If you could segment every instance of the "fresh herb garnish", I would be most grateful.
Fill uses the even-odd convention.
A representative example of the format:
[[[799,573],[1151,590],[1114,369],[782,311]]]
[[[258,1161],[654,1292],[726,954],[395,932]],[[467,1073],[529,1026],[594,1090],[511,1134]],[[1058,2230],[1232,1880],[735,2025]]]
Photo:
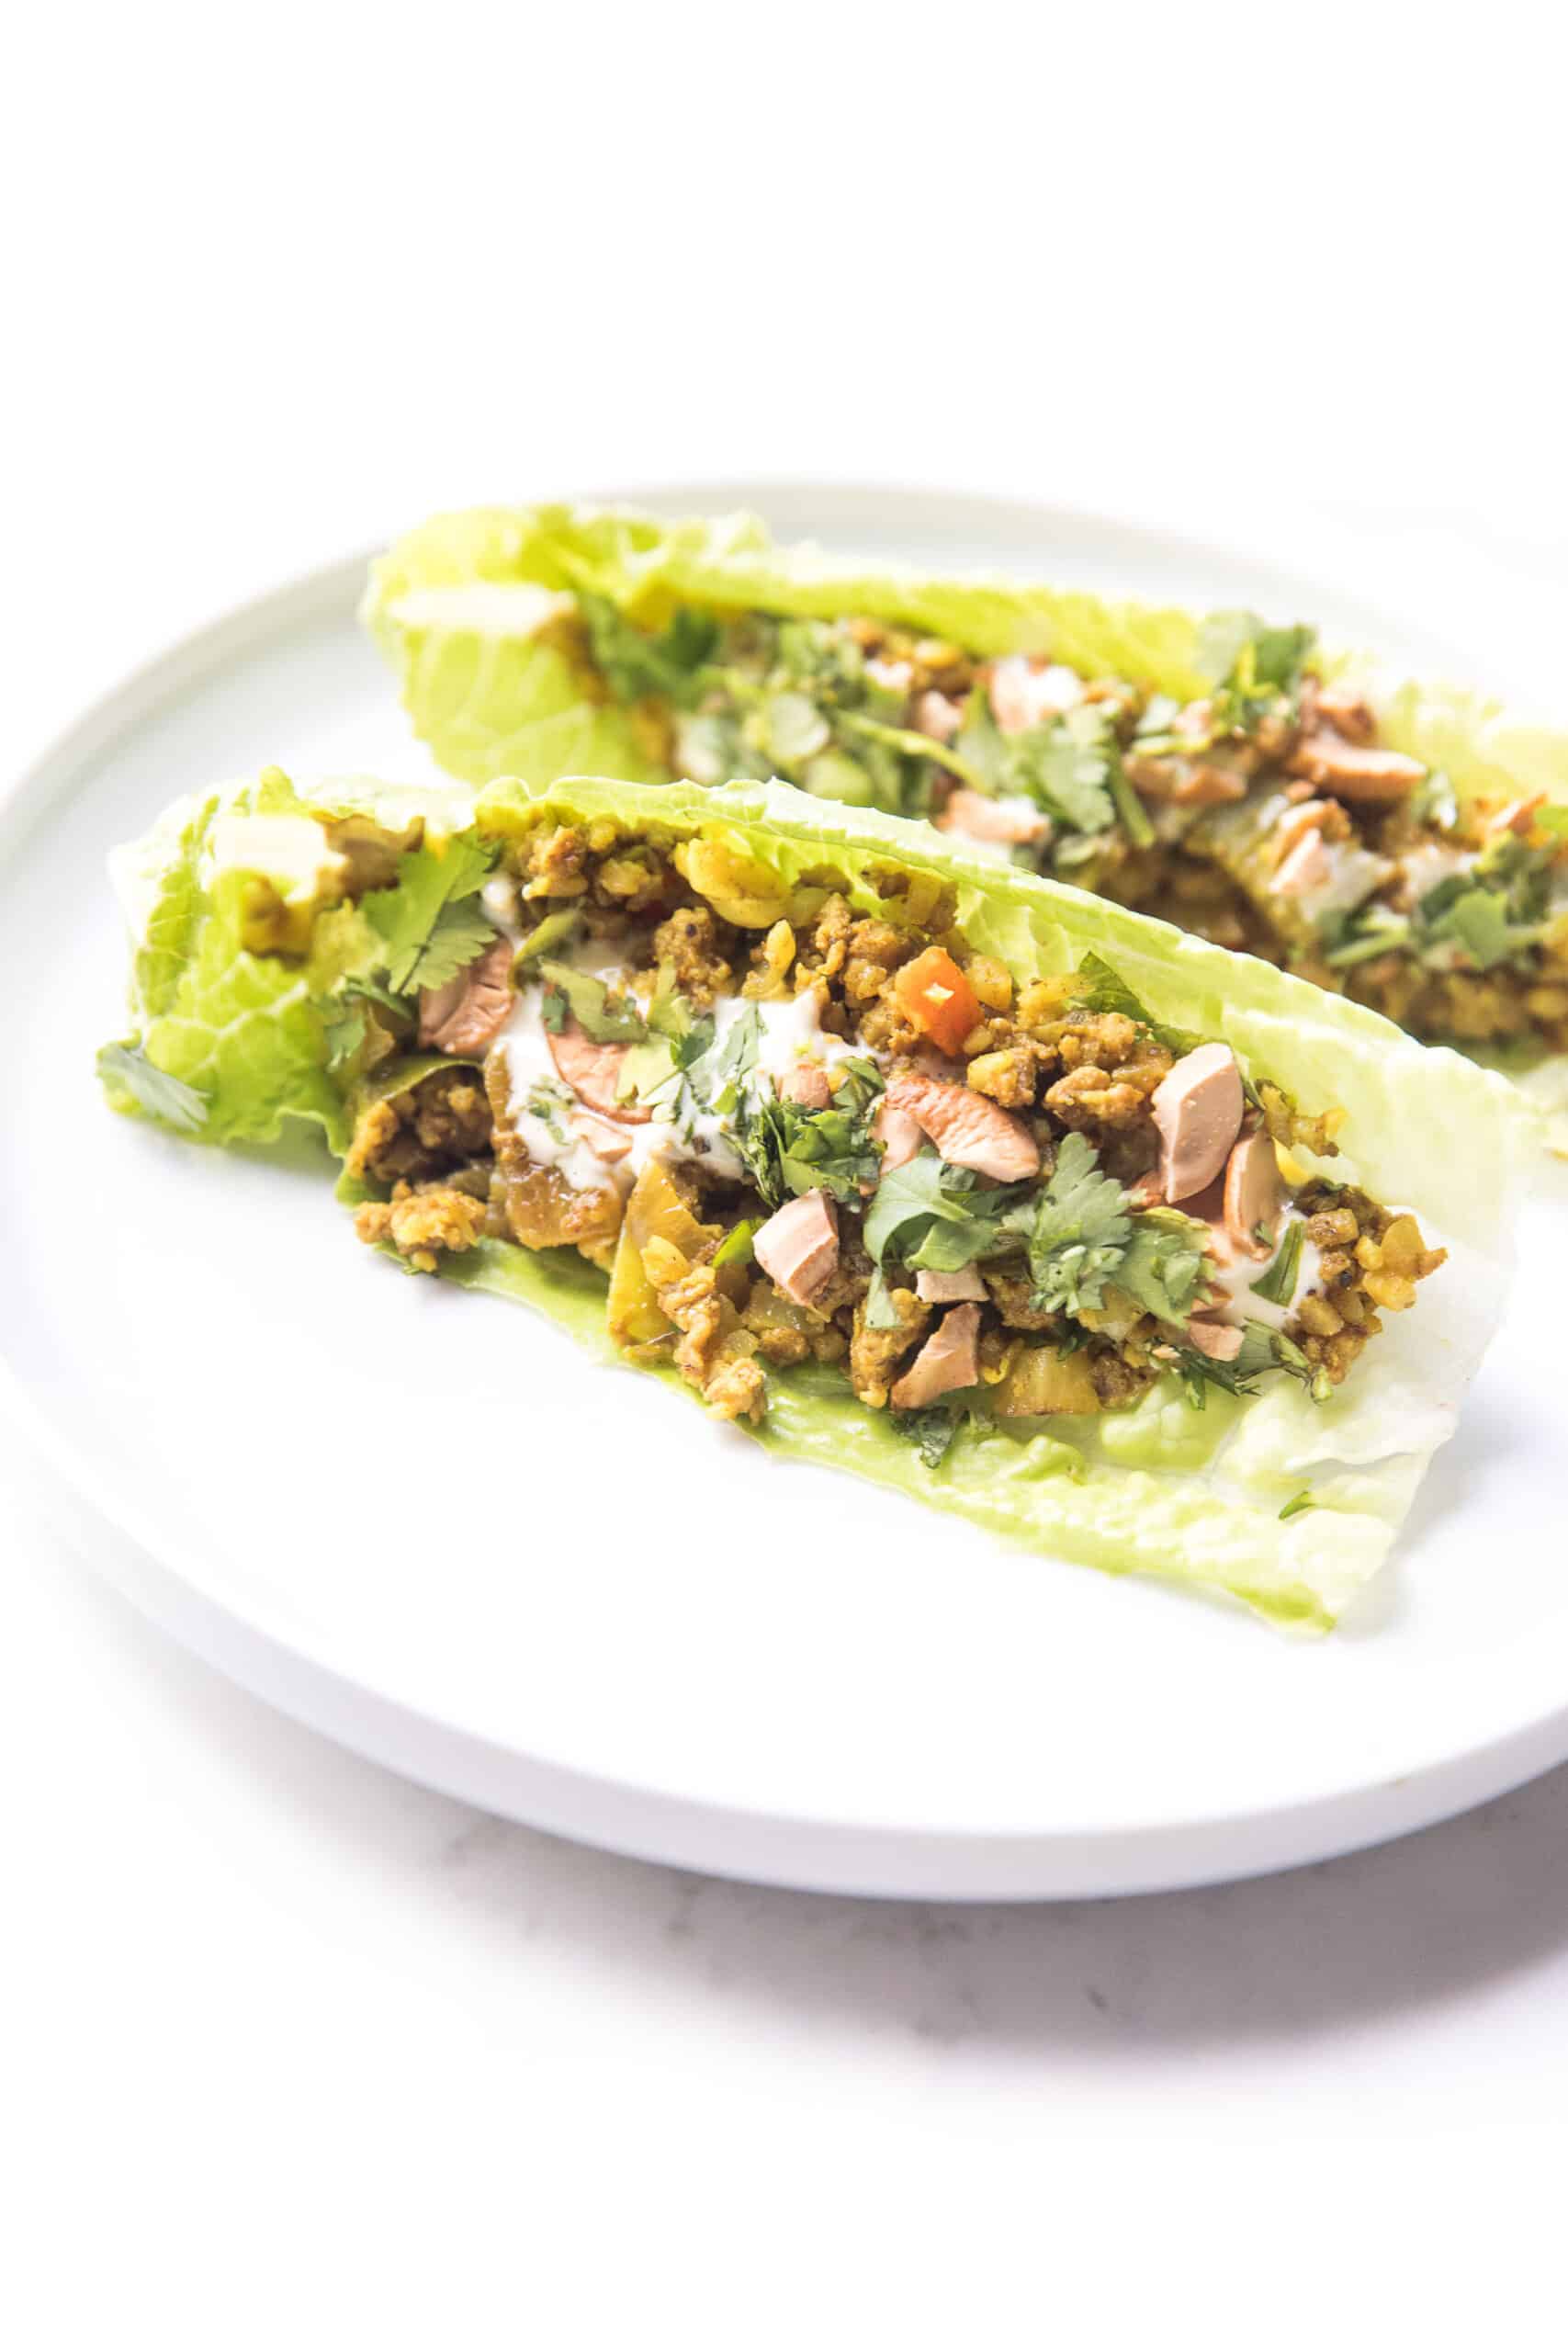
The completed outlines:
[[[1134,847],[1145,848],[1152,845],[1156,838],[1153,823],[1142,800],[1124,775],[1120,757],[1111,762],[1108,779],[1116,811],[1123,829]]]
[[[895,1410],[890,1415],[893,1427],[900,1435],[916,1446],[927,1465],[934,1469],[940,1465],[956,1437],[963,1415],[952,1408],[938,1404],[908,1412]]]
[[[985,684],[976,684],[965,702],[962,723],[953,748],[964,764],[953,769],[975,787],[991,797],[1003,790],[1007,742],[996,722]]]
[[[858,1206],[865,1193],[877,1184],[881,1159],[871,1133],[871,1119],[884,1088],[880,1074],[871,1063],[856,1059],[841,1063],[839,1087],[829,1108],[813,1111],[781,1096],[747,1090],[736,1113],[732,1138],[756,1189],[769,1207],[777,1207],[790,1197],[821,1187],[844,1204]]]
[[[1405,807],[1409,815],[1417,821],[1427,823],[1445,831],[1456,831],[1460,821],[1459,804],[1451,781],[1446,771],[1433,768],[1406,799]]]
[[[863,1307],[863,1319],[867,1329],[888,1329],[899,1328],[901,1319],[892,1299],[890,1287],[883,1268],[877,1264],[874,1269]]]
[[[1323,928],[1321,934],[1325,963],[1337,969],[1348,969],[1408,944],[1412,935],[1411,922],[1383,904],[1376,901],[1352,914],[1333,917]]]
[[[692,607],[679,607],[662,632],[651,634],[636,628],[610,600],[579,590],[576,602],[588,628],[594,662],[618,701],[631,703],[650,695],[666,697],[679,705],[695,700],[704,683],[700,674],[718,644],[719,630],[713,617]]]
[[[715,1251],[711,1262],[716,1269],[731,1264],[749,1265],[754,1259],[754,1238],[765,1220],[758,1218],[747,1218],[739,1221],[728,1232]]]
[[[380,1006],[400,1023],[409,1018],[409,1008],[404,1001],[371,978],[363,976],[344,985],[339,993],[318,1001],[315,1007],[321,1018],[329,1072],[341,1073],[360,1051],[369,1034],[369,1006]]]
[[[1303,1222],[1298,1219],[1288,1226],[1277,1254],[1262,1276],[1249,1286],[1255,1295],[1277,1306],[1287,1306],[1293,1301],[1298,1278],[1305,1229]]]
[[[1074,976],[1074,1000],[1087,1010],[1101,1013],[1119,1013],[1134,1022],[1179,1057],[1191,1051],[1202,1041],[1198,1035],[1156,1021],[1122,978],[1109,963],[1091,951],[1085,956]]]
[[[1252,1396],[1259,1374],[1276,1369],[1301,1382],[1315,1403],[1323,1404],[1332,1394],[1332,1383],[1325,1368],[1314,1369],[1300,1347],[1283,1334],[1257,1320],[1245,1323],[1240,1354],[1229,1363],[1208,1356],[1188,1346],[1176,1351],[1177,1365],[1190,1402],[1201,1409],[1206,1385],[1215,1386],[1232,1395]]]
[[[1463,888],[1441,907],[1434,921],[1427,916],[1428,904],[1438,893],[1431,893],[1421,908],[1426,945],[1450,942],[1475,970],[1483,971],[1513,958],[1538,944],[1544,933],[1545,923],[1517,922],[1512,915],[1507,892],[1479,886]]]
[[[494,854],[461,838],[453,840],[442,853],[424,848],[405,852],[398,860],[396,884],[364,897],[360,909],[383,941],[383,961],[389,987],[400,996],[444,986],[490,946],[497,933],[482,909],[472,902],[491,870]]]
[[[524,1111],[540,1121],[556,1142],[564,1146],[571,1141],[567,1125],[567,1118],[578,1106],[577,1097],[564,1087],[541,1079],[532,1087],[523,1105]]]
[[[1110,716],[1103,707],[1085,702],[1049,721],[1005,739],[1003,786],[1009,791],[1030,795],[1069,831],[1090,835],[1108,830],[1115,820],[1116,806],[1109,781],[1117,752]]]
[[[209,1102],[197,1090],[155,1066],[140,1044],[116,1043],[101,1048],[96,1057],[99,1079],[111,1088],[121,1087],[152,1116],[183,1132],[196,1133],[207,1123]]]
[[[1083,1136],[1075,1132],[1065,1138],[1050,1178],[1035,1197],[1024,1236],[1033,1289],[1032,1304],[1042,1312],[1064,1311],[1076,1317],[1086,1306],[1096,1310],[1103,1306],[1105,1286],[1124,1260],[1133,1231],[1123,1188],[1100,1172],[1097,1153]]]
[[[1282,1507],[1278,1515],[1280,1521],[1285,1521],[1316,1507],[1310,1489],[1303,1488]]]
[[[558,1035],[564,1021],[562,1005],[593,1043],[638,1043],[648,1039],[649,1026],[629,999],[612,995],[604,981],[547,956],[540,959],[538,968],[547,985],[543,1011],[547,1027]]]
[[[1101,1171],[1093,1148],[1076,1132],[1064,1140],[1052,1175],[1043,1187],[993,1185],[928,1150],[882,1178],[863,1227],[865,1248],[879,1266],[892,1260],[917,1270],[953,1272],[1018,1249],[1027,1254],[1034,1308],[1072,1316],[1103,1307],[1107,1287],[1113,1283],[1160,1321],[1184,1323],[1201,1287],[1207,1261],[1199,1227],[1172,1211],[1135,1216],[1123,1188]]]
[[[1029,1185],[991,1186],[972,1171],[954,1166],[925,1148],[905,1165],[882,1174],[863,1225],[865,1249],[879,1266],[891,1260],[918,1270],[954,1272],[1014,1244],[1008,1219],[1018,1210],[1029,1215],[1033,1192]]]
[[[1069,833],[1093,835],[1110,829],[1119,813],[1132,838],[1142,844],[1154,839],[1152,826],[1122,775],[1112,716],[1106,707],[1088,702],[1012,735],[1003,735],[997,724],[985,687],[977,685],[968,698],[961,729],[951,753],[940,752],[937,759],[973,788],[988,795],[1030,797]]]
[[[1210,703],[1214,733],[1248,734],[1265,716],[1291,703],[1299,692],[1305,667],[1316,646],[1315,631],[1304,625],[1284,628],[1271,627],[1251,612],[1233,611],[1210,615],[1199,635],[1196,664],[1215,686]]]
[[[1200,1410],[1204,1407],[1206,1387],[1214,1386],[1232,1396],[1256,1395],[1258,1375],[1282,1363],[1275,1345],[1279,1336],[1262,1323],[1250,1320],[1244,1325],[1240,1353],[1229,1362],[1206,1355],[1195,1347],[1186,1346],[1176,1350],[1177,1365],[1189,1402]]]
[[[335,1003],[322,1017],[323,1038],[326,1047],[326,1066],[329,1073],[336,1074],[351,1062],[366,1042],[367,1032],[367,1019],[363,1002],[348,995]]]
[[[731,1114],[739,1101],[740,1091],[755,1069],[761,1045],[762,1026],[761,1015],[756,1004],[748,1004],[728,1030],[722,1043],[709,1055],[703,1073],[709,1111],[720,1117]]]
[[[582,918],[580,909],[556,910],[544,917],[518,947],[513,965],[514,974],[520,973],[541,957],[570,943],[581,929]]]
[[[1185,1323],[1211,1271],[1204,1228],[1175,1210],[1156,1211],[1134,1217],[1127,1250],[1114,1272],[1114,1284],[1146,1311],[1164,1322]]]
[[[970,765],[962,752],[953,747],[944,747],[917,730],[894,726],[855,711],[840,713],[840,722],[843,729],[868,742],[879,744],[907,758],[933,762],[973,789],[985,795],[989,789],[981,767]]]

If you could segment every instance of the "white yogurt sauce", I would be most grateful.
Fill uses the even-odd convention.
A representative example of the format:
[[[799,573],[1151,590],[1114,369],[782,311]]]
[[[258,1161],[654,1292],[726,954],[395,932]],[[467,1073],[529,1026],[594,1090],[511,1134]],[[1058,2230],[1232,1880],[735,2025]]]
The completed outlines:
[[[1222,1319],[1233,1321],[1258,1320],[1279,1331],[1292,1317],[1297,1302],[1318,1283],[1322,1258],[1316,1247],[1303,1236],[1295,1284],[1290,1300],[1279,1305],[1258,1295],[1253,1286],[1266,1276],[1277,1258],[1290,1227],[1306,1222],[1300,1213],[1288,1207],[1280,1217],[1276,1235],[1276,1248],[1268,1260],[1238,1255],[1232,1262],[1217,1264],[1212,1277],[1213,1287],[1221,1295],[1209,1312],[1218,1311]]]
[[[573,1125],[574,1114],[597,1123],[601,1115],[580,1105],[558,1076],[542,1018],[543,989],[536,984],[523,988],[495,1048],[505,1056],[509,1084],[508,1109],[518,1136],[535,1164],[555,1168],[574,1190],[629,1189],[650,1159],[696,1162],[723,1177],[739,1181],[745,1167],[729,1139],[724,1117],[701,1112],[677,1122],[669,1113],[618,1128],[631,1148],[626,1157],[609,1163]],[[779,1084],[807,1057],[829,1067],[863,1050],[821,1031],[816,993],[808,990],[790,1000],[759,1003],[739,998],[723,999],[713,1008],[717,1047],[747,1012],[756,1013],[760,1031],[756,1070]],[[606,980],[621,976],[625,966],[604,961],[604,943],[581,942],[565,960]]]
[[[815,1059],[827,1068],[852,1056],[866,1057],[866,1051],[821,1030],[817,992],[809,989],[792,999],[758,1002],[738,998],[723,999],[714,1007],[716,1043],[721,1044],[748,1011],[758,1014],[761,1030],[755,1068],[779,1084],[805,1059]]]
[[[1321,856],[1314,861],[1314,878],[1307,879],[1292,892],[1307,921],[1316,923],[1334,914],[1352,912],[1395,874],[1394,865],[1351,842],[1327,842],[1320,841]]]
[[[520,1139],[536,1165],[556,1168],[573,1191],[602,1191],[614,1173],[588,1143],[575,1134],[570,1121],[581,1107],[558,1075],[541,1015],[543,990],[535,985],[522,990],[494,1049],[504,1053],[509,1084],[508,1109]]]
[[[1418,905],[1429,892],[1445,881],[1472,869],[1475,861],[1472,854],[1440,843],[1422,843],[1399,860],[1401,876],[1406,887],[1412,904]]]

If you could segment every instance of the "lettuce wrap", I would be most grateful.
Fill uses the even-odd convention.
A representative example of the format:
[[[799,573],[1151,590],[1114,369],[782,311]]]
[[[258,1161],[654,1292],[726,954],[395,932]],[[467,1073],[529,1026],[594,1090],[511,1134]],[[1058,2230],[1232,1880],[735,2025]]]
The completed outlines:
[[[820,797],[928,819],[998,860],[1034,866],[1357,997],[1424,1038],[1451,1042],[1515,1075],[1540,1111],[1547,1140],[1568,1153],[1568,734],[1522,723],[1488,695],[1401,678],[1369,655],[1321,647],[1310,628],[1269,627],[1249,614],[1196,614],[1001,578],[944,578],[833,560],[810,547],[779,548],[748,514],[668,523],[639,514],[547,507],[446,514],[407,535],[374,565],[364,615],[399,672],[412,721],[447,771],[472,783],[591,772],[650,782],[779,775]]]
[[[1284,1627],[1325,1630],[1381,1564],[1503,1307],[1521,1120],[1510,1088],[1461,1057],[1419,1046],[1368,1009],[1045,876],[989,863],[922,825],[749,780],[712,789],[573,777],[424,796],[348,778],[304,794],[276,771],[181,803],[113,867],[134,937],[130,1030],[99,1057],[114,1107],[211,1142],[273,1138],[289,1118],[321,1127],[361,1238],[408,1267],[530,1305],[605,1355],[678,1382],[774,1452],[865,1476],[1058,1558],[1229,1595]]]

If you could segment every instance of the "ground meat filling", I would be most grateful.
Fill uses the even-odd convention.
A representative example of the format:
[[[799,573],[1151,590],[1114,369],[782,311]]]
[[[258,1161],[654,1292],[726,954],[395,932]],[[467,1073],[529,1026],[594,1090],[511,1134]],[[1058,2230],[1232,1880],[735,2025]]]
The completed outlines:
[[[1173,1371],[1194,1398],[1280,1373],[1325,1396],[1442,1261],[1410,1216],[1295,1168],[1293,1150],[1332,1159],[1337,1113],[1301,1109],[1264,1076],[1244,1077],[1223,1044],[1186,1049],[1157,1035],[1114,974],[1018,981],[998,958],[973,952],[934,878],[887,869],[872,909],[829,871],[788,887],[708,843],[629,839],[605,820],[539,826],[505,844],[498,877],[517,951],[510,1016],[484,1058],[389,1081],[359,1113],[349,1170],[383,1194],[357,1211],[359,1233],[424,1272],[490,1237],[579,1252],[609,1272],[611,1334],[640,1361],[669,1361],[722,1416],[761,1419],[770,1369],[829,1367],[862,1402],[921,1436],[969,1411],[1018,1422],[1124,1410]],[[573,959],[533,962],[536,932]]]
[[[1082,675],[1043,655],[983,660],[947,641],[865,617],[808,622],[755,614],[722,620],[693,611],[660,640],[660,664],[677,680],[635,707],[661,713],[660,758],[701,784],[779,775],[818,795],[933,820],[959,847],[1035,866],[1230,947],[1260,956],[1373,1006],[1418,1035],[1474,1044],[1524,1041],[1568,1051],[1568,823],[1539,796],[1482,795],[1461,808],[1443,774],[1382,742],[1377,714],[1358,688],[1326,678],[1312,633],[1225,615],[1202,633],[1198,661],[1217,681],[1212,693],[1183,704],[1119,678]],[[599,691],[638,673],[639,631],[622,623]],[[671,648],[689,649],[687,677]]]
[[[436,1272],[444,1255],[467,1251],[495,1227],[489,1204],[493,1183],[492,1118],[477,1070],[461,1064],[435,1070],[368,1103],[358,1115],[346,1160],[349,1177],[390,1190],[387,1201],[367,1200],[355,1212],[358,1238],[369,1244],[388,1244],[420,1272]]]

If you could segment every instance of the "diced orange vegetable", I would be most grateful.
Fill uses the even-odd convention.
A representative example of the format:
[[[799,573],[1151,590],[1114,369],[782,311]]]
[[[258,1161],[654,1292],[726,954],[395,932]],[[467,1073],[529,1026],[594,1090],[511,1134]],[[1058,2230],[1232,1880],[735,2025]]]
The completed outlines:
[[[943,1052],[956,1055],[964,1040],[983,1018],[977,997],[953,959],[942,947],[931,946],[895,974],[894,995],[902,1012]]]

